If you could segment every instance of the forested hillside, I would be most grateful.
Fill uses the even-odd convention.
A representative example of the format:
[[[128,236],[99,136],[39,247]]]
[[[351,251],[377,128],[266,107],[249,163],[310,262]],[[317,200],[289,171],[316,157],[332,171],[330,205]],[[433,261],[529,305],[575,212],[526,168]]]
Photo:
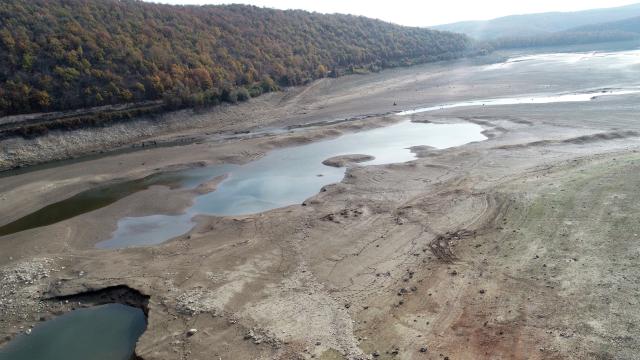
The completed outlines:
[[[195,106],[223,101],[235,102],[283,86],[303,84],[311,79],[340,74],[364,68],[375,70],[381,68],[455,58],[466,54],[471,43],[467,36],[418,28],[404,27],[366,18],[344,15],[325,15],[300,11],[284,11],[237,5],[223,6],[170,6],[130,0],[2,0],[0,6],[0,115],[70,109],[162,99],[171,107]]]

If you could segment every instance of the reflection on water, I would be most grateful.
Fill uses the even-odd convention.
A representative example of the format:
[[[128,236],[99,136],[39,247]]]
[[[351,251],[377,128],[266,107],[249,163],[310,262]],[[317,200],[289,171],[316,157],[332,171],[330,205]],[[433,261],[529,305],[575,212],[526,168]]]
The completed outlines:
[[[154,174],[144,178],[135,180],[105,185],[85,191],[64,200],[54,203],[32,213],[0,227],[0,236],[7,235],[30,229],[51,225],[106,206],[134,193],[144,190],[155,185],[164,185],[172,188],[181,187],[192,187],[207,179],[210,175],[210,171],[200,168],[186,171]],[[224,171],[223,167],[218,170]]]
[[[228,176],[214,192],[197,197],[193,206],[184,214],[176,216],[151,216],[121,219],[111,239],[97,244],[101,248],[117,248],[127,246],[147,245],[161,243],[193,228],[192,217],[198,214],[221,215],[246,215],[300,203],[317,193],[322,186],[341,181],[345,172],[345,168],[336,168],[323,165],[322,161],[331,157],[348,154],[370,154],[376,158],[366,163],[368,165],[404,162],[416,158],[409,148],[413,146],[426,145],[439,149],[448,148],[486,139],[479,125],[469,123],[453,124],[425,124],[406,121],[390,126],[346,135],[336,138],[272,151],[262,158],[244,165],[228,169]]]
[[[190,211],[181,215],[154,215],[142,217],[126,217],[119,220],[118,227],[109,240],[103,241],[96,244],[97,248],[109,249],[122,248],[133,246],[145,246],[157,244],[161,241],[157,239],[170,239],[183,234],[191,230],[195,224],[192,220],[194,213]]]
[[[140,309],[118,304],[110,304],[96,307],[76,310],[40,324],[33,329],[30,335],[21,335],[0,349],[0,360],[131,360],[136,342],[146,328],[146,320],[144,314]]]

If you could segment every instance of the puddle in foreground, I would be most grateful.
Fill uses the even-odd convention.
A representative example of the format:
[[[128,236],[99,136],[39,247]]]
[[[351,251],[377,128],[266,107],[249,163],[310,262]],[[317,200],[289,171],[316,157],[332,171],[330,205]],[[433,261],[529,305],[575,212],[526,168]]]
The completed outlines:
[[[140,309],[118,304],[110,304],[89,308],[76,310],[40,324],[33,329],[30,335],[21,335],[0,349],[0,360],[131,360],[136,342],[146,328],[146,320],[144,314]]]
[[[427,124],[405,121],[391,126],[344,135],[334,139],[320,141],[304,145],[274,150],[258,160],[244,165],[227,168],[228,176],[214,192],[196,197],[194,204],[182,216],[156,215],[141,217],[129,217],[120,220],[112,238],[96,245],[100,248],[117,248],[157,244],[187,232],[194,226],[192,218],[199,214],[226,216],[251,214],[301,203],[318,192],[323,186],[341,181],[347,169],[325,166],[321,162],[330,157],[348,154],[370,154],[376,158],[363,164],[372,165],[406,162],[416,158],[409,148],[413,146],[426,145],[441,149],[458,146],[471,142],[485,140],[482,127],[472,123],[450,124]]]

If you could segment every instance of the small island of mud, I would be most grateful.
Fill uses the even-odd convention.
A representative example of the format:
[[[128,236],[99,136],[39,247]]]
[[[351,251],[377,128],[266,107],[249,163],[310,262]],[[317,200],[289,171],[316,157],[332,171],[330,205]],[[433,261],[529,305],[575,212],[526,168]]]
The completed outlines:
[[[370,155],[358,154],[350,154],[348,155],[343,155],[332,157],[327,159],[322,162],[324,165],[338,168],[345,167],[349,165],[371,161],[376,158]]]

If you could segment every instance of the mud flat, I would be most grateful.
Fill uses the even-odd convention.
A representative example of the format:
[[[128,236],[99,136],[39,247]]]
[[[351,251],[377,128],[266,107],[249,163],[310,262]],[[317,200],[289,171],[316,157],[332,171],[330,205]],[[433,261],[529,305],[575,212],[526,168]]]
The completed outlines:
[[[484,128],[487,140],[441,150],[414,148],[423,155],[406,162],[375,165],[360,164],[347,170],[344,178],[299,203],[258,213],[223,216],[197,215],[192,230],[160,245],[119,249],[96,249],[95,245],[111,235],[122,217],[180,214],[193,204],[194,190],[152,186],[101,208],[57,223],[0,237],[0,340],[4,346],[42,318],[71,310],[60,297],[114,288],[132,289],[145,296],[149,324],[136,345],[136,355],[144,359],[368,359],[494,359],[498,358],[565,359],[634,358],[640,345],[635,324],[640,323],[638,275],[640,194],[636,175],[640,171],[638,95],[628,94],[580,102],[463,107],[407,115],[415,121],[439,124],[474,123]],[[279,123],[301,123],[331,111],[344,118],[369,112],[380,99],[395,99],[403,88],[416,103],[388,111],[410,110],[428,105],[497,97],[538,93],[549,84],[555,93],[633,84],[638,74],[629,68],[604,68],[590,79],[584,67],[556,62],[542,67],[535,77],[525,77],[535,63],[521,62],[502,69],[417,67],[383,74],[318,83],[284,103],[300,109],[315,103],[309,114],[282,118]],[[350,132],[400,122],[397,117],[387,116],[313,127],[293,133],[145,150],[51,168],[0,179],[0,210],[6,223],[108,181],[138,179],[182,163],[246,164],[286,145],[312,144]],[[106,303],[133,303],[125,297],[109,296]],[[347,100],[347,89],[363,90]],[[454,82],[450,74],[471,75]],[[90,306],[103,303],[80,300]]]
[[[335,167],[345,167],[350,164],[355,164],[367,162],[374,160],[376,158],[370,155],[360,154],[350,154],[348,155],[343,155],[332,157],[327,159],[322,162],[325,165]]]

